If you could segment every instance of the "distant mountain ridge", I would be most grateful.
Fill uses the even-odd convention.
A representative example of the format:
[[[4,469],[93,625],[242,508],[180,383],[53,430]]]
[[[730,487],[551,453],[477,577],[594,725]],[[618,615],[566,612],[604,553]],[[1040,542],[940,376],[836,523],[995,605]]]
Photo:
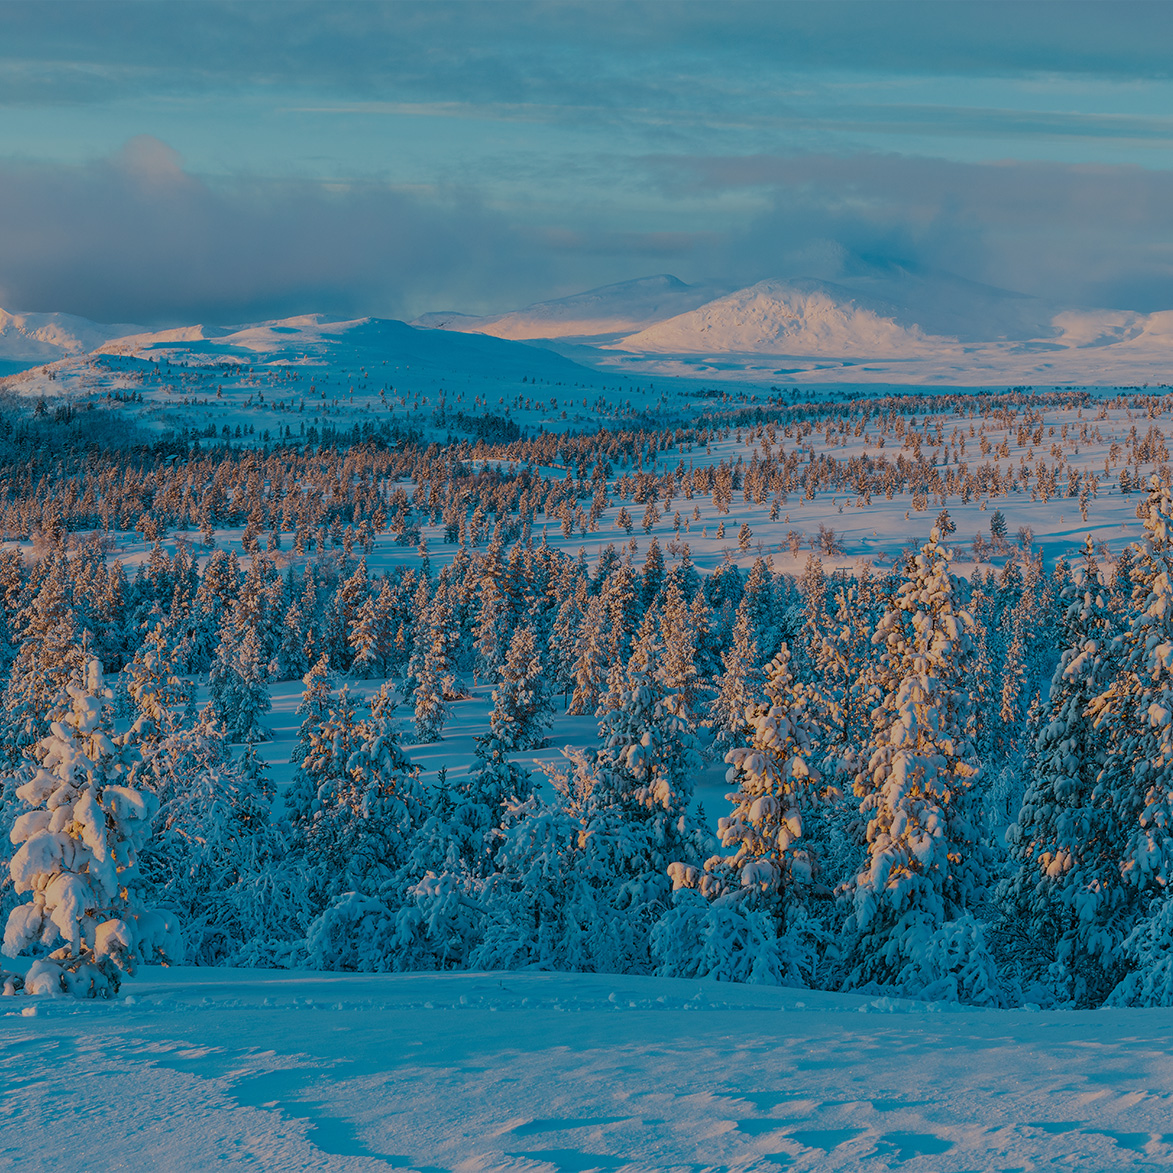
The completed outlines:
[[[105,325],[66,313],[18,313],[0,309],[0,359],[33,362],[53,362],[65,357],[88,353],[115,338],[144,330],[139,326],[125,324]]]
[[[858,261],[833,281],[815,278],[767,279],[737,290],[714,281],[689,285],[666,273],[601,287],[489,317],[443,312],[422,315],[412,323],[376,318],[341,320],[317,313],[239,326],[190,325],[155,331],[129,325],[102,325],[68,314],[17,314],[0,310],[0,375],[91,353],[185,352],[182,361],[209,362],[214,355],[240,362],[262,353],[270,362],[300,364],[340,347],[362,361],[420,364],[437,374],[475,371],[519,379],[528,374],[572,382],[586,370],[636,378],[675,377],[713,381],[992,385],[1166,383],[1173,381],[1173,310],[1145,313],[1128,310],[1072,308],[939,272]]]
[[[601,287],[566,297],[536,303],[505,314],[478,317],[449,311],[422,315],[410,323],[415,326],[465,333],[480,333],[521,341],[538,339],[593,338],[631,334],[655,323],[697,308],[729,291],[729,286],[711,282],[689,285],[670,275],[662,274]]]

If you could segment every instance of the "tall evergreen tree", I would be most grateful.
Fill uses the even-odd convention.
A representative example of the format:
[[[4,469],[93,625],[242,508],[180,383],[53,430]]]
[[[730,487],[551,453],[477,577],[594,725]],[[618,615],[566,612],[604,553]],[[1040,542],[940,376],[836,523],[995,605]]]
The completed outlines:
[[[493,736],[507,750],[534,748],[541,744],[544,729],[549,725],[550,703],[546,688],[544,668],[537,648],[533,630],[528,626],[520,626],[514,632],[505,662],[500,671],[500,683],[492,693],[494,706],[490,715],[490,727]]]
[[[968,677],[973,658],[973,619],[960,605],[958,585],[950,569],[951,556],[934,530],[927,544],[909,559],[905,579],[877,626],[873,641],[883,647],[876,677],[883,698],[877,711],[865,769],[857,776],[856,787],[867,822],[868,863],[852,884],[854,934],[848,983],[857,986],[875,982],[914,992],[949,990],[952,995],[975,1001],[997,1000],[992,962],[977,929],[964,919],[981,898],[985,886],[988,854],[971,815],[971,793],[981,769],[974,752],[975,713]],[[967,951],[951,960],[949,973],[933,969],[953,939]]]
[[[62,692],[54,708],[51,730],[30,755],[31,775],[15,792],[30,809],[16,820],[11,839],[20,845],[9,866],[16,893],[31,892],[31,901],[17,906],[8,918],[3,950],[10,956],[64,942],[47,956],[33,961],[23,980],[29,993],[67,993],[81,997],[106,997],[117,992],[124,973],[133,973],[139,962],[174,953],[174,927],[140,901],[137,857],[150,830],[154,806],[152,796],[136,785],[135,770],[142,757],[128,736],[111,732],[111,690],[105,686],[99,662],[91,659]]]
[[[1069,584],[1064,593],[1064,650],[1055,672],[1034,748],[1033,766],[1020,812],[1007,837],[1014,872],[1002,886],[1001,898],[1008,920],[1007,930],[1019,941],[1018,958],[1028,977],[1039,979],[1050,964],[1059,966],[1055,973],[1065,997],[1087,1004],[1099,1004],[1121,975],[1115,949],[1124,937],[1124,925],[1114,926],[1120,891],[1119,863],[1111,849],[1110,802],[1099,784],[1110,748],[1093,724],[1088,705],[1109,686],[1113,675],[1110,614],[1089,538],[1080,580]]]

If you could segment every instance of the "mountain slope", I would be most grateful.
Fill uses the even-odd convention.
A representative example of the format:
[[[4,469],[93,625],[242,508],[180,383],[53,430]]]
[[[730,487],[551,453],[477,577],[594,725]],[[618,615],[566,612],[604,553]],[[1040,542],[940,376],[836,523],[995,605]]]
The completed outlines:
[[[502,315],[478,317],[448,312],[426,314],[414,320],[413,325],[457,332],[476,332],[514,340],[566,338],[629,334],[654,323],[699,307],[725,292],[727,288],[710,283],[689,285],[670,275],[658,275],[597,288],[564,298],[541,302]]]
[[[115,338],[141,331],[142,327],[122,324],[106,325],[65,313],[15,313],[0,309],[0,359],[36,362],[51,362],[69,356],[87,353]]]
[[[99,348],[98,353],[132,354],[147,357],[183,357],[195,364],[216,362],[224,359],[282,365],[342,365],[388,363],[442,377],[471,376],[512,380],[538,376],[550,380],[591,379],[591,372],[570,360],[545,349],[495,337],[418,328],[397,320],[372,318],[337,321],[316,313],[228,329],[197,326],[122,337]]]
[[[867,304],[868,299],[845,287],[812,280],[782,281],[766,280],[630,335],[617,345],[620,349],[656,353],[719,353],[885,357],[921,354],[947,340],[930,338],[916,323],[902,324],[896,320],[896,307],[879,303]]]

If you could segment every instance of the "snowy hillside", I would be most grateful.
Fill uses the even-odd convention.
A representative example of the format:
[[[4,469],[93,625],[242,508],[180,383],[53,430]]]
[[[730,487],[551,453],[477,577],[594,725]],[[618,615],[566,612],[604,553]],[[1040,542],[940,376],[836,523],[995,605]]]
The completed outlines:
[[[55,361],[64,357],[86,353],[115,338],[140,331],[141,327],[130,325],[103,325],[83,318],[61,313],[13,313],[0,308],[0,363],[13,364]]]
[[[268,429],[349,428],[387,422],[416,429],[431,426],[440,440],[449,434],[499,432],[515,411],[524,425],[557,428],[580,426],[592,419],[587,404],[598,400],[604,377],[550,350],[490,336],[413,328],[403,322],[371,318],[337,321],[322,315],[305,315],[236,328],[194,326],[128,335],[103,343],[91,354],[60,359],[50,367],[19,371],[3,382],[6,389],[28,398],[87,400],[112,396],[143,424],[168,431],[178,426],[255,428],[258,438]],[[610,399],[617,400],[623,380],[610,376]]]
[[[299,365],[329,357],[341,361],[392,361],[401,366],[418,364],[435,371],[498,373],[503,377],[535,371],[556,371],[568,376],[576,369],[574,364],[547,351],[489,337],[444,334],[416,328],[395,320],[368,318],[338,321],[315,313],[230,329],[215,329],[199,326],[122,337],[99,348],[99,352],[159,357],[170,352],[186,352],[194,363],[257,359]]]
[[[537,340],[604,374],[623,374],[636,381],[679,379],[772,386],[778,384],[863,385],[1136,385],[1169,379],[1170,314],[1066,307],[943,272],[859,263],[833,282],[809,278],[769,279],[731,292],[712,283],[688,286],[672,277],[658,276],[611,286],[491,318],[445,313],[423,315],[415,324],[452,332],[477,332]]]
[[[144,971],[115,1003],[20,1005],[0,1021],[1,1165],[29,1172],[168,1169],[169,1173],[250,1167],[287,1170],[513,1170],[540,1173],[579,1170],[901,1171],[917,1173],[1016,1168],[1097,1171],[1167,1167],[1173,1156],[1167,1101],[1173,1011],[984,1012],[846,995],[606,975],[506,974],[337,975],[182,968]],[[61,1101],[62,1062],[69,1062],[69,1108]]]
[[[705,304],[725,292],[727,288],[711,283],[689,285],[670,275],[659,275],[601,287],[568,297],[542,302],[502,315],[479,317],[448,312],[426,314],[414,321],[413,325],[463,332],[477,332],[515,340],[564,338],[630,334],[656,322],[682,314]]]
[[[756,353],[843,356],[910,356],[924,353],[932,343],[916,323],[904,325],[882,311],[891,307],[871,307],[848,289],[814,281],[763,281],[629,336],[619,344],[623,349],[665,353]]]

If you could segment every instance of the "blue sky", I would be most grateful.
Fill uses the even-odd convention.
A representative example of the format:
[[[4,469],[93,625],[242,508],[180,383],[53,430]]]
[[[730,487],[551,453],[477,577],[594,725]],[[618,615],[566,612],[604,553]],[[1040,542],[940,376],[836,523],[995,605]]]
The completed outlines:
[[[745,283],[769,276],[827,277],[886,262],[942,270],[1062,301],[1152,310],[1173,306],[1173,6],[1165,3],[769,2],[389,3],[36,2],[0,3],[0,305],[135,322],[232,321],[313,310],[410,316],[428,309],[495,310],[656,272]]]

